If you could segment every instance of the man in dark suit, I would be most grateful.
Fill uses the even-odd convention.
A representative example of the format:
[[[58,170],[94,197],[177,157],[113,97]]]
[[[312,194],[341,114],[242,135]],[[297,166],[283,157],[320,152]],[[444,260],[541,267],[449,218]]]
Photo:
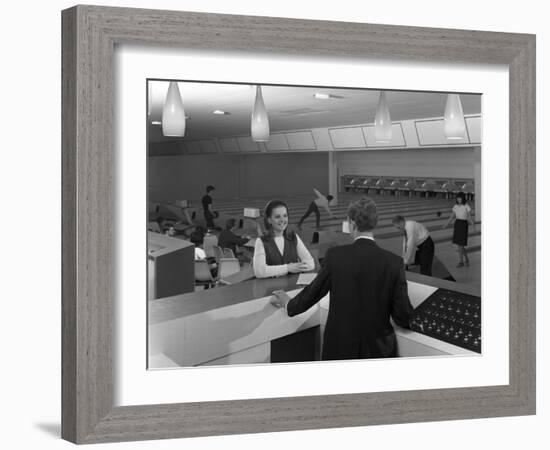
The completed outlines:
[[[350,204],[348,211],[348,217],[350,232],[355,239],[353,244],[334,247],[327,251],[322,267],[314,281],[291,300],[284,291],[275,291],[272,303],[277,306],[285,307],[290,317],[308,310],[330,291],[330,304],[324,336],[322,360],[331,360],[394,357],[398,355],[396,337],[390,321],[390,315],[397,325],[408,328],[413,310],[409,300],[402,258],[376,246],[372,232],[377,223],[377,207],[372,199],[366,197]]]

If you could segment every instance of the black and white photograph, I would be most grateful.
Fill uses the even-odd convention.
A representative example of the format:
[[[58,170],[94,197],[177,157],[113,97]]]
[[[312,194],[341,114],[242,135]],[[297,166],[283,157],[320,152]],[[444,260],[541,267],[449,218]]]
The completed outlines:
[[[482,355],[481,298],[481,223],[482,94],[469,92],[438,92],[220,82],[194,80],[148,79],[146,83],[147,171],[147,261],[148,369],[411,357],[471,356]]]
[[[173,0],[106,0],[96,4],[33,1],[7,3],[3,11],[3,161],[3,318],[3,449],[65,450],[74,445],[121,450],[253,450],[367,448],[439,450],[545,448],[550,420],[547,337],[550,237],[544,230],[549,221],[550,163],[548,153],[550,29],[544,3],[527,0],[517,5],[463,0],[458,5],[431,1],[360,2]]]

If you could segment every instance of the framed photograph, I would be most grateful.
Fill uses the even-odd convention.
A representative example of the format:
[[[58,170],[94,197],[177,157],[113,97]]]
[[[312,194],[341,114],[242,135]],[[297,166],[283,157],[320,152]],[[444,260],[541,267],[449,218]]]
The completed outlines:
[[[530,35],[85,6],[63,10],[63,343],[62,437],[80,443],[201,436],[529,414],[535,413],[535,37]],[[448,322],[424,323],[425,316],[411,317],[412,331],[395,326],[400,358],[337,355],[323,362],[329,298],[293,318],[271,303],[271,291],[282,290],[293,296],[321,272],[328,248],[351,241],[348,205],[366,194],[375,199],[379,212],[378,244],[401,257],[400,215],[425,224],[436,246],[431,273],[411,259],[407,276],[410,301],[415,306],[439,292],[458,292],[469,316],[455,341]],[[277,224],[266,201],[284,201],[284,225],[305,245],[314,264],[302,273],[263,278],[257,259],[259,242]],[[455,230],[441,228],[450,220],[457,192],[465,192],[477,230],[467,247],[454,241]],[[447,108],[458,97],[464,132],[454,143],[446,127]],[[225,230],[243,238],[243,243],[218,245]],[[386,112],[391,113],[386,137],[379,125]],[[170,129],[169,105],[181,119]]]
[[[404,232],[394,218],[405,214],[407,223],[431,234],[425,245],[433,241],[434,255],[425,265],[410,263],[407,292],[413,307],[446,294],[450,286],[456,294],[456,309],[446,299],[445,311],[460,309],[460,304],[471,305],[458,326],[438,311],[423,316],[418,309],[411,326],[423,335],[397,328],[397,354],[402,357],[481,354],[481,201],[473,198],[481,196],[481,94],[404,91],[308,86],[161,80],[147,80],[147,104],[148,304],[148,369],[247,364],[315,361],[328,352],[325,335],[329,298],[292,319],[276,314],[267,298],[275,290],[298,291],[314,277],[329,248],[353,242],[347,219],[347,206],[368,195],[377,205],[377,222],[373,232],[378,246],[401,258]],[[296,256],[306,266],[289,273],[278,253],[266,254],[264,244],[271,244],[269,205],[278,204],[285,215],[282,236],[295,237],[304,253]],[[466,118],[458,136],[448,140],[444,135],[443,116],[447,102],[459,98]],[[170,130],[166,109],[171,91],[185,108],[176,130]],[[250,118],[258,98],[266,109],[265,135],[254,137]],[[357,124],[360,117],[374,117],[386,101],[390,117],[385,135],[372,123]],[[477,224],[468,234],[465,218],[449,229],[453,212],[464,209]],[[331,356],[331,360],[360,358],[351,342]],[[468,251],[460,249],[459,260],[453,245],[462,222]],[[174,53],[166,57],[167,65],[180,66]],[[376,270],[353,260],[369,274]],[[135,50],[123,63],[140,58]],[[128,117],[131,113],[122,109],[116,115]],[[155,71],[160,72],[161,61],[156,57]],[[385,353],[371,353],[368,358],[382,357]],[[427,346],[426,335],[437,339]],[[439,317],[447,323],[433,324]],[[415,272],[431,278],[416,277]],[[127,238],[136,244],[139,238]],[[433,378],[450,378],[439,374]]]

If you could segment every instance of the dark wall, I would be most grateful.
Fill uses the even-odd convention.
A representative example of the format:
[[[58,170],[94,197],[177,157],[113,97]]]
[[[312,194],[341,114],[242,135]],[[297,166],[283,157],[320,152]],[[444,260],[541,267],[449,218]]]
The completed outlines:
[[[195,201],[202,196],[206,185],[211,184],[216,186],[215,196],[220,199],[290,197],[296,195],[312,195],[312,187],[325,192],[328,188],[328,153],[295,153],[261,154],[235,155],[222,155],[218,154],[206,155],[162,156],[148,158],[148,176],[149,198],[153,200],[163,200],[186,199]]]

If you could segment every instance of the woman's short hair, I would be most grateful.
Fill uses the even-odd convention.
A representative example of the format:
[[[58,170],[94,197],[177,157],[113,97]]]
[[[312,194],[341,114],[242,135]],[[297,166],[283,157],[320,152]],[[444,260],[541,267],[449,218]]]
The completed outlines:
[[[369,197],[364,197],[351,203],[348,208],[347,215],[353,221],[360,232],[369,231],[373,230],[376,227],[378,218],[376,203]]]
[[[458,205],[458,198],[461,198],[462,200],[462,204],[466,204],[467,203],[467,199],[465,193],[463,192],[458,192],[456,195],[456,200],[455,200]]]

